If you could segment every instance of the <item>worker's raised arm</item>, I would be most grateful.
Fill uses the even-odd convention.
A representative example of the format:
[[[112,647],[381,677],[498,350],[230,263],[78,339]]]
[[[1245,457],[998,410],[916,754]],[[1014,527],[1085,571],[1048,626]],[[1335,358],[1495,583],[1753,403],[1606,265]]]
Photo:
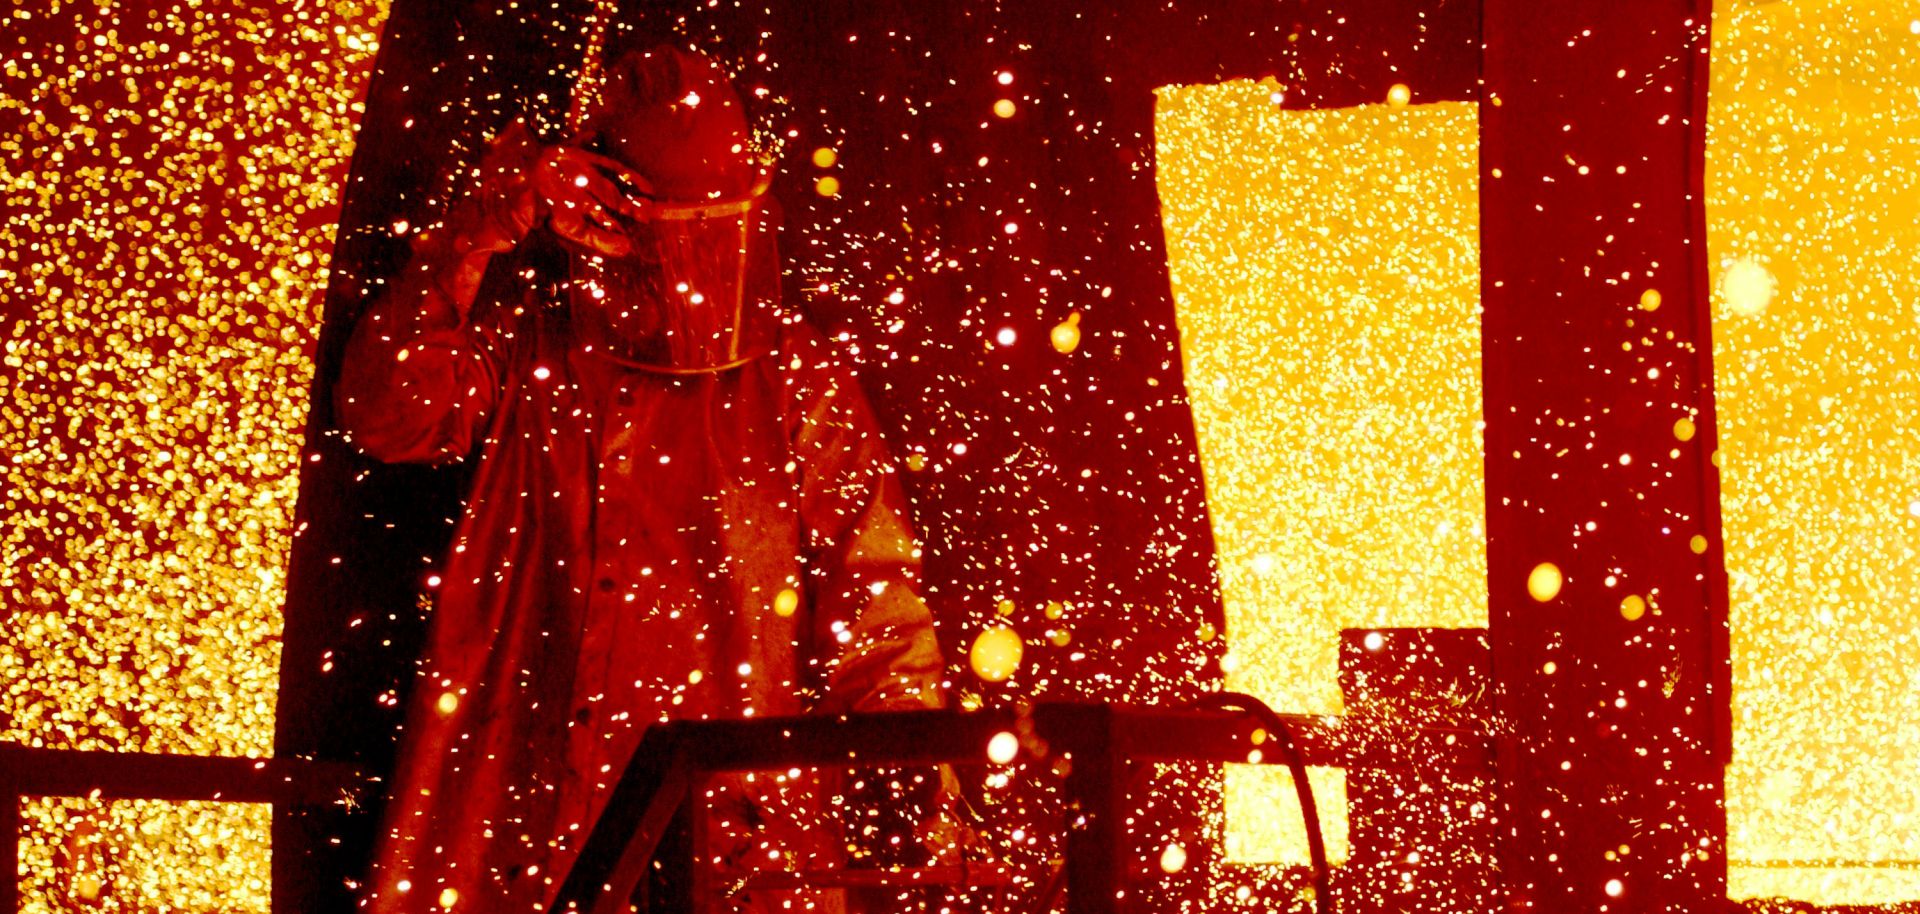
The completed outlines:
[[[475,300],[493,257],[513,251],[535,227],[547,222],[564,241],[586,249],[617,256],[629,246],[619,221],[645,215],[617,188],[616,179],[634,183],[622,167],[602,156],[565,146],[541,146],[523,123],[515,122],[491,141],[464,194],[452,205],[442,225],[416,236],[411,260],[356,320],[334,394],[336,416],[351,445],[387,462],[446,463],[472,452],[497,399],[511,327],[510,313],[474,314]]]
[[[473,325],[469,315],[492,257],[513,249],[535,225],[539,212],[530,176],[540,150],[527,129],[516,121],[491,142],[465,194],[454,203],[442,224],[415,237],[410,260],[356,319],[334,393],[335,415],[350,444],[371,456],[387,462],[445,463],[468,455],[485,424],[497,392],[501,356],[496,335]]]

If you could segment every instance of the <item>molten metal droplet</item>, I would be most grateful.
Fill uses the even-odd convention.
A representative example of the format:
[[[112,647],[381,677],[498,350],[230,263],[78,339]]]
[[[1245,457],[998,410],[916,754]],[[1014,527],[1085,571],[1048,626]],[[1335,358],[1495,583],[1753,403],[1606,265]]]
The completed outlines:
[[[1160,856],[1160,866],[1163,872],[1170,874],[1178,873],[1185,868],[1188,858],[1187,853],[1183,845],[1177,842],[1170,842],[1163,850]]]
[[[1558,596],[1563,584],[1563,576],[1556,564],[1544,562],[1534,566],[1527,579],[1527,588],[1531,597],[1539,602],[1548,602]]]
[[[1011,763],[1017,755],[1019,748],[1019,741],[1015,734],[1006,731],[1002,731],[995,734],[990,740],[987,747],[987,756],[992,763],[1003,765]]]
[[[1018,634],[1010,627],[996,626],[983,630],[972,645],[969,657],[971,669],[981,679],[990,682],[1003,682],[1012,677],[1019,667],[1023,651],[1023,644]]]
[[[1646,601],[1640,595],[1629,595],[1622,600],[1620,607],[1620,612],[1623,618],[1628,621],[1637,621],[1645,614],[1647,607]]]
[[[1081,338],[1081,332],[1078,326],[1079,318],[1078,312],[1070,313],[1066,320],[1056,325],[1050,332],[1050,340],[1053,346],[1059,353],[1066,354],[1073,352],[1077,347]]]

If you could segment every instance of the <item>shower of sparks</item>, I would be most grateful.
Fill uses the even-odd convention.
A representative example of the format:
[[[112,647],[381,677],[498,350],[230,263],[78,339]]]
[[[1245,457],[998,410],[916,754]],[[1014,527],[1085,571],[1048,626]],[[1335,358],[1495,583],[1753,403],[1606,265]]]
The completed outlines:
[[[1228,622],[1227,686],[1295,712],[1339,714],[1338,645],[1341,628],[1485,626],[1487,618],[1478,300],[1477,116],[1474,105],[1458,103],[1289,112],[1274,105],[1271,84],[1243,82],[1162,89],[1156,116],[1158,176],[1187,378],[1208,490]],[[1228,857],[1253,861],[1304,861],[1306,844],[1283,769],[1233,767],[1227,777]],[[1343,780],[1333,769],[1311,777],[1330,837],[1344,834]]]
[[[108,19],[95,4],[48,4],[12,10],[0,52],[0,300],[0,613],[0,739],[60,748],[261,756],[271,753],[281,603],[318,313],[346,165],[386,3],[336,2],[313,4],[180,2]],[[45,912],[83,903],[105,911],[267,909],[267,809],[235,805],[33,801],[22,851],[22,911]]]
[[[295,5],[186,0],[110,23],[93,4],[49,3],[6,13],[0,71],[0,481],[0,738],[42,746],[257,756],[271,752],[281,602],[320,295],[360,99],[387,3]],[[1732,592],[1735,750],[1726,786],[1733,896],[1872,903],[1920,898],[1920,742],[1915,619],[1920,613],[1920,280],[1920,93],[1920,23],[1893,3],[1726,2],[1716,11],[1708,187],[1726,553]],[[1339,714],[1338,639],[1341,628],[1486,625],[1477,263],[1477,124],[1471,104],[1419,104],[1416,86],[1395,85],[1381,104],[1334,111],[1284,111],[1272,82],[1165,88],[1155,134],[1169,258],[1227,605],[1227,683],[1289,711]],[[22,911],[265,910],[268,903],[267,811],[261,806],[32,801],[25,812]],[[1075,678],[1084,605],[1008,601],[972,620],[974,673],[993,688],[1126,699],[1107,673]],[[1229,859],[1303,862],[1305,846],[1285,771],[1234,766],[1227,777]],[[1066,767],[1028,736],[1006,733],[982,754],[997,763],[980,802],[992,823],[1036,820],[1022,783],[1056,783]],[[959,322],[990,351],[1082,347],[1080,312],[1061,308],[1017,329],[984,310]],[[1045,107],[1010,70],[979,74],[982,121],[1019,125]],[[1345,783],[1337,769],[1311,773],[1335,860],[1345,855]],[[908,470],[936,475],[961,464],[967,441],[926,438],[905,444]],[[814,192],[833,200],[863,180],[830,146],[812,151]],[[1044,212],[994,212],[997,240],[1010,244],[1048,231]],[[1046,835],[1001,827],[992,839],[1005,857],[1052,858]],[[1182,873],[1194,835],[1147,835],[1158,870]],[[1173,795],[1203,795],[1210,781],[1169,767],[1159,772]],[[884,310],[895,333],[917,299],[891,285]],[[1181,653],[1201,660],[1217,632],[1202,624]],[[1558,568],[1540,565],[1538,600],[1559,595]],[[1658,609],[1634,593],[1617,603],[1629,621]],[[1692,420],[1677,420],[1674,440],[1693,439]]]
[[[1793,3],[1716,3],[1707,156],[1708,215],[1725,536],[1732,619],[1734,755],[1727,774],[1731,895],[1838,903],[1911,901],[1920,895],[1920,729],[1912,725],[1920,707],[1920,517],[1909,510],[1920,489],[1920,259],[1920,92],[1920,42],[1909,27],[1912,6],[1898,3]]]

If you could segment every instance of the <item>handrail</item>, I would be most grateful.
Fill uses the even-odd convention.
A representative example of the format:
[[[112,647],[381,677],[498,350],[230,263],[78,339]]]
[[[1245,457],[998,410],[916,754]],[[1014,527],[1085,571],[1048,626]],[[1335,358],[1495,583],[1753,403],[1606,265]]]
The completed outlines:
[[[214,801],[295,805],[324,805],[368,783],[360,771],[350,764],[283,757],[243,757],[39,748],[0,741],[0,781],[16,796],[80,797],[174,801]]]
[[[1273,728],[1275,741],[1282,752],[1282,762],[1289,767],[1302,817],[1313,873],[1315,893],[1314,907],[1317,914],[1331,914],[1333,907],[1330,867],[1320,824],[1318,811],[1303,757],[1295,745],[1291,726],[1265,703],[1250,695],[1234,692],[1216,692],[1203,697],[1195,706],[1209,709],[1246,711]]]
[[[1049,702],[1026,707],[973,711],[933,710],[838,716],[679,722],[651,728],[562,884],[561,903],[597,912],[613,910],[630,895],[677,809],[707,773],[807,766],[922,764],[976,760],[993,734],[1025,728],[1075,760],[1066,791],[1086,810],[1116,810],[1125,796],[1124,766],[1132,761],[1248,762],[1256,731],[1273,725],[1241,713]],[[33,796],[263,803],[315,807],[343,800],[372,782],[350,764],[284,757],[258,758],[39,748],[0,741],[0,828],[18,860],[21,798]],[[1476,730],[1372,724],[1301,715],[1274,715],[1286,727],[1301,764],[1386,771],[1433,767],[1483,767],[1492,763],[1492,742]],[[1124,871],[1116,812],[1091,814],[1068,838],[1068,892],[1074,914],[1114,911],[1113,890]],[[19,910],[17,867],[0,864],[0,914]]]
[[[824,766],[922,764],[976,760],[994,734],[1030,727],[1032,734],[1073,759],[1065,793],[1085,814],[1067,836],[1068,901],[1072,914],[1108,914],[1119,909],[1115,899],[1125,871],[1123,832],[1126,766],[1135,761],[1246,762],[1260,758],[1255,732],[1283,724],[1294,750],[1269,761],[1295,760],[1298,764],[1379,770],[1491,765],[1493,746],[1485,734],[1469,730],[1399,726],[1344,727],[1337,718],[1274,714],[1271,719],[1221,710],[1174,710],[1072,702],[1048,702],[1026,707],[975,711],[923,710],[854,715],[675,722],[650,730],[562,883],[554,908],[601,914],[621,909],[676,809],[709,773]]]
[[[21,836],[21,800],[26,797],[81,797],[112,800],[207,801],[274,804],[285,806],[317,806],[339,801],[371,782],[362,772],[350,764],[285,757],[260,758],[41,748],[0,741],[0,832],[5,834],[0,846],[11,851],[0,865],[0,914],[12,914],[20,909],[18,862]]]

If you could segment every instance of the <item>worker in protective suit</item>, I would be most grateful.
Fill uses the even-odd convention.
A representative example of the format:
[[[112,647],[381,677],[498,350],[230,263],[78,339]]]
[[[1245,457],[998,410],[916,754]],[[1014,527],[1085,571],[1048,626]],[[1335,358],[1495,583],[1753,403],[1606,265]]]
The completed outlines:
[[[439,227],[417,238],[408,268],[357,319],[335,394],[342,429],[352,445],[383,462],[477,462],[467,505],[439,581],[365,907],[376,912],[529,911],[546,907],[646,728],[665,720],[940,706],[942,663],[929,612],[914,589],[920,558],[893,463],[866,398],[843,359],[806,321],[780,308],[766,172],[752,161],[742,104],[723,73],[704,57],[660,48],[611,63],[582,134],[563,146],[541,146],[518,124],[492,142],[469,190]],[[781,816],[819,803],[804,780],[771,775],[723,784],[707,856],[735,867],[805,859],[843,841],[836,829],[779,828]]]

